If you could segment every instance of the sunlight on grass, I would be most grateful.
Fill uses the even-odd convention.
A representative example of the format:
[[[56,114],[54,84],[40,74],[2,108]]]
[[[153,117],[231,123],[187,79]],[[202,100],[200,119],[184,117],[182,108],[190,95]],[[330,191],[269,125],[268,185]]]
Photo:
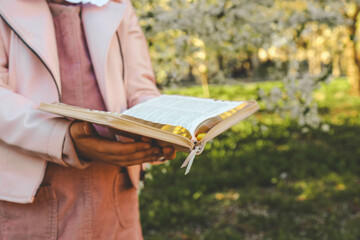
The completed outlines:
[[[190,174],[184,177],[183,169],[179,168],[186,154],[179,153],[176,159],[163,165],[153,167],[147,177],[146,186],[141,194],[140,205],[145,239],[280,239],[359,239],[360,231],[358,227],[360,223],[360,168],[359,164],[360,154],[360,120],[359,116],[360,98],[348,95],[349,85],[346,79],[337,79],[315,92],[314,97],[318,103],[320,114],[325,124],[321,129],[309,129],[305,131],[289,119],[264,110],[264,103],[259,103],[262,107],[258,113],[233,127],[213,140],[206,147],[203,153],[196,158]],[[230,86],[210,86],[210,94],[212,98],[235,100],[257,99],[257,90],[262,88],[268,91],[275,86],[281,87],[281,82],[266,82],[253,84],[242,84]],[[181,89],[168,89],[165,93],[197,96],[202,96],[201,86]]]

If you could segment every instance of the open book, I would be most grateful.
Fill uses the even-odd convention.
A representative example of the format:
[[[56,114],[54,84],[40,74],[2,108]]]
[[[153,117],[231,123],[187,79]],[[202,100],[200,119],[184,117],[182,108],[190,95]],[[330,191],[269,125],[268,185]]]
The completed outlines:
[[[81,108],[59,103],[46,104],[41,102],[39,109],[48,112],[71,118],[98,124],[106,126],[155,139],[169,143],[174,146],[177,150],[190,153],[181,167],[187,167],[185,174],[189,172],[195,156],[202,152],[206,143],[245,118],[257,111],[258,106],[255,100],[238,102],[234,101],[225,101],[173,95],[163,95],[137,105],[121,113],[99,111]]]

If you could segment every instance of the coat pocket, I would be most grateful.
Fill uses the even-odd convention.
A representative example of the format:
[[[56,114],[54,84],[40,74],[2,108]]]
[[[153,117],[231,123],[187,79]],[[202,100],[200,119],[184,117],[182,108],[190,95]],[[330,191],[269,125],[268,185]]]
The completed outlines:
[[[0,239],[4,240],[17,239],[22,239],[55,240],[57,237],[57,204],[55,192],[52,186],[45,186],[40,188],[34,202],[30,204],[22,204],[3,201],[0,201]]]
[[[137,189],[133,187],[128,175],[127,172],[121,172],[116,175],[114,187],[114,198],[116,213],[120,224],[122,228],[127,228],[131,227],[135,225],[140,221],[139,212],[138,200]]]

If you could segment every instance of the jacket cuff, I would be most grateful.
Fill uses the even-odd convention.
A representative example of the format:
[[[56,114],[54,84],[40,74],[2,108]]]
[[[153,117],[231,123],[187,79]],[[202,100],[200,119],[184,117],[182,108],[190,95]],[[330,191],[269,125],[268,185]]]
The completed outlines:
[[[62,159],[62,154],[64,142],[65,135],[69,126],[71,122],[68,120],[64,118],[57,118],[55,122],[55,125],[48,142],[47,153],[49,158],[48,160],[64,166],[68,166],[67,165]]]
[[[79,157],[77,153],[72,139],[70,133],[70,126],[72,125],[69,125],[69,127],[67,129],[64,140],[62,155],[62,159],[64,163],[68,166],[71,166],[76,168],[83,169],[89,166],[91,162],[89,162],[85,161],[80,158]]]
[[[161,94],[157,91],[152,94],[145,95],[136,99],[136,100],[130,103],[129,104],[129,108],[130,108],[140,103],[142,103],[157,97],[161,96]]]

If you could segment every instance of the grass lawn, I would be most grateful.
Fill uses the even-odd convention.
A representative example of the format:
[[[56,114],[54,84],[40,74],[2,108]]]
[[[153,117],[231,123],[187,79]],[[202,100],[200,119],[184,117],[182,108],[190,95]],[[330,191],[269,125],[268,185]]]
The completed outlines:
[[[262,109],[254,116],[232,128],[212,141],[201,155],[196,158],[190,174],[184,177],[184,169],[179,168],[186,155],[179,153],[176,159],[163,165],[153,167],[148,175],[140,197],[141,218],[145,240],[178,239],[253,239],[340,239],[360,239],[360,98],[348,96],[349,84],[343,79],[336,79],[330,85],[325,85],[313,95],[317,100],[323,121],[330,125],[330,130],[326,132],[314,129],[306,132],[288,119],[283,119]],[[257,88],[269,89],[281,83],[263,83],[229,86],[211,86],[211,97],[232,100],[257,99]],[[201,87],[165,91],[165,93],[198,96],[202,95]]]

